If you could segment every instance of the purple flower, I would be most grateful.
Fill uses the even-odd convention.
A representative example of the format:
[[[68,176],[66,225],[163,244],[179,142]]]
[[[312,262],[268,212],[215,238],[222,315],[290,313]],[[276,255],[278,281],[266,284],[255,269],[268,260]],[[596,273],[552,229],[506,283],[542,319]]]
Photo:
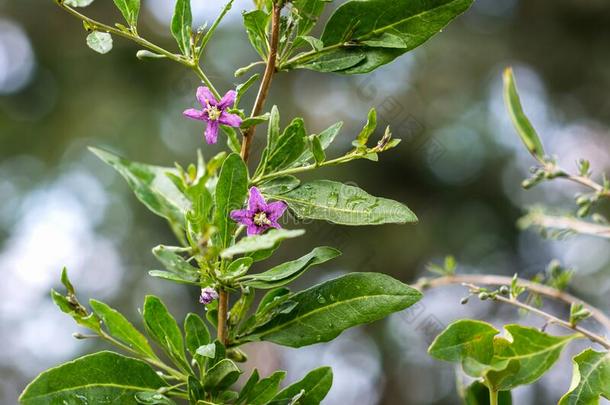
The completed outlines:
[[[201,303],[205,305],[207,305],[214,301],[214,300],[218,299],[218,293],[211,287],[206,287],[201,290],[201,295],[199,301]]]
[[[286,203],[279,201],[271,203],[267,203],[259,191],[256,187],[252,187],[249,194],[248,209],[234,210],[230,213],[230,217],[235,221],[246,226],[247,226],[247,236],[260,234],[270,228],[282,228],[277,221],[283,214],[287,207]]]
[[[217,142],[219,125],[226,125],[232,127],[239,127],[242,122],[241,117],[235,114],[228,113],[226,110],[234,105],[237,93],[233,90],[228,91],[218,102],[208,87],[199,86],[195,95],[197,99],[201,104],[204,109],[200,110],[191,108],[184,111],[183,114],[189,118],[206,122],[207,126],[205,132],[205,137],[208,144],[213,144]]]

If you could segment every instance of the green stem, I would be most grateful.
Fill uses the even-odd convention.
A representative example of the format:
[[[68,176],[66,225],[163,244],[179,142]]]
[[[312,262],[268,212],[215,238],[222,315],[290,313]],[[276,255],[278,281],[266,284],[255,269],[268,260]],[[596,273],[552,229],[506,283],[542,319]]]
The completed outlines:
[[[234,0],[230,0],[225,6],[210,28],[206,33],[202,39],[199,51],[199,56],[201,55],[209,40],[212,36],[219,24],[222,20],[226,14],[231,8]]]
[[[492,390],[494,389],[489,388],[489,399],[490,405],[498,405],[498,391]]]
[[[356,155],[352,154],[348,154],[337,158],[326,161],[319,164],[312,164],[290,168],[265,175],[260,175],[251,180],[251,185],[256,185],[256,184],[283,176],[301,173],[322,167],[340,164],[356,159],[361,158],[361,156]]]

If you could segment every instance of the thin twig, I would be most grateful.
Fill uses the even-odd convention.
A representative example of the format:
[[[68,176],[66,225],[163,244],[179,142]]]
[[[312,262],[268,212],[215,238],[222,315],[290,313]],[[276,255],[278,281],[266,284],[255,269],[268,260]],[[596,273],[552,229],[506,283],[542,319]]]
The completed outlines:
[[[610,349],[610,341],[606,340],[605,338],[579,326],[571,324],[571,323],[539,309],[524,303],[514,298],[508,298],[498,294],[491,299],[509,304],[536,314],[544,318],[549,322],[577,332],[594,342],[599,344],[607,349]],[[464,283],[463,285],[469,288],[472,293],[479,293],[483,291],[480,286],[470,283]]]
[[[570,304],[574,303],[581,304],[590,312],[593,318],[610,331],[610,318],[604,314],[604,312],[597,308],[570,294],[542,284],[523,279],[518,279],[516,283],[532,292]],[[500,286],[505,285],[509,286],[512,281],[511,277],[495,275],[456,275],[452,276],[447,276],[430,279],[422,279],[415,284],[415,288],[424,289],[435,288],[448,285],[461,285],[465,283],[469,283]]]
[[[545,228],[569,231],[579,234],[590,235],[605,238],[610,238],[610,226],[600,224],[581,220],[576,218],[559,216],[548,215],[536,212],[531,212],[523,218],[523,222],[529,225]]]
[[[218,316],[217,331],[217,338],[223,345],[227,346],[227,328],[228,302],[229,294],[226,290],[220,289],[219,294]]]
[[[280,19],[282,5],[278,2],[273,4],[272,16],[270,52],[269,53],[265,70],[253,109],[251,113],[251,117],[259,116],[262,113],[269,91],[273,76],[276,70],[276,64],[279,41]],[[242,158],[247,161],[249,156],[252,142],[257,127],[253,125],[246,130],[243,135],[244,139],[242,144],[241,153]]]

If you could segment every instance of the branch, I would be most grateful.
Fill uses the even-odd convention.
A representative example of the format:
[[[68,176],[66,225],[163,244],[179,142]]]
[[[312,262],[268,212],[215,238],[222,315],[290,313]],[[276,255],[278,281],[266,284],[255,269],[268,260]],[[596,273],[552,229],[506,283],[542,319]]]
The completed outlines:
[[[273,76],[276,70],[276,64],[279,41],[280,17],[282,5],[274,2],[272,13],[272,19],[270,51],[268,57],[264,75],[260,85],[256,100],[250,116],[253,117],[261,115],[268,95]],[[244,140],[242,144],[241,153],[242,158],[247,161],[250,153],[251,145],[256,130],[256,126],[252,126],[243,133]]]
[[[577,325],[572,325],[571,323],[543,311],[539,309],[524,303],[514,298],[508,298],[498,294],[491,298],[491,299],[509,304],[536,314],[546,319],[550,323],[558,325],[571,330],[575,331],[606,348],[606,349],[610,349],[610,342],[603,337],[592,332]],[[464,283],[463,285],[469,288],[471,292],[476,294],[484,291],[476,285],[469,283]]]
[[[581,304],[590,312],[592,317],[602,325],[610,332],[610,319],[599,309],[570,294],[542,284],[527,280],[521,279],[517,279],[518,285],[524,287],[530,291],[540,295],[561,301],[569,305],[573,303]],[[449,285],[461,285],[468,283],[499,286],[504,285],[510,286],[512,281],[511,277],[492,275],[456,275],[452,276],[448,276],[431,279],[420,279],[415,285],[416,288],[426,290],[424,289],[436,288]]]
[[[610,226],[585,221],[570,217],[554,216],[536,212],[532,212],[524,216],[520,221],[526,226],[537,226],[537,227],[569,231],[576,233],[606,238],[610,238]]]

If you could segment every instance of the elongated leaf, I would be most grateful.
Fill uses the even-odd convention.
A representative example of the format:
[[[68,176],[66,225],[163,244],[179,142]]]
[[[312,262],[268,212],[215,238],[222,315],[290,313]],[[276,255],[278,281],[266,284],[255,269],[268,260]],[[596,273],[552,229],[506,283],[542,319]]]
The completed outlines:
[[[384,198],[374,197],[357,187],[326,180],[317,180],[302,185],[285,194],[279,195],[268,195],[268,197],[285,201],[299,218],[326,220],[334,223],[346,225],[375,225],[387,223],[400,223],[417,222],[417,217],[409,208],[398,202]]]
[[[181,331],[175,319],[169,312],[161,300],[157,297],[150,295],[146,296],[142,315],[145,323],[146,328],[149,334],[164,350],[176,363],[187,369],[189,368],[188,363],[186,359],[184,343]]]
[[[536,131],[523,110],[517,89],[513,73],[511,68],[505,69],[503,77],[504,81],[504,96],[505,104],[517,133],[530,153],[539,161],[543,160],[545,153],[542,143]]]
[[[240,392],[239,396],[237,400],[236,405],[238,405],[246,401],[255,385],[256,385],[260,378],[259,374],[257,369],[254,370],[244,386]]]
[[[353,146],[360,147],[366,146],[369,138],[374,132],[377,126],[377,115],[376,111],[373,107],[369,112],[367,121],[365,125],[355,141]]]
[[[271,375],[258,381],[251,390],[245,402],[249,405],[265,405],[277,394],[280,384],[286,375],[286,371],[276,371]]]
[[[127,22],[131,26],[135,26],[137,22],[140,8],[140,0],[114,0],[114,2],[117,7],[121,12]]]
[[[558,405],[590,405],[599,404],[600,397],[610,400],[610,352],[598,352],[591,349],[587,349],[573,358],[574,367],[572,381],[569,391],[561,398]]]
[[[153,248],[153,253],[158,260],[164,265],[169,272],[174,274],[178,278],[187,283],[199,283],[200,274],[199,270],[190,264],[172,248],[163,245],[159,245]],[[157,272],[155,275],[159,276]]]
[[[299,347],[331,340],[348,328],[380,319],[392,313],[409,307],[421,298],[420,292],[386,275],[374,273],[353,273],[321,284],[291,296],[289,300],[296,303],[295,309],[285,313],[280,313],[268,322],[257,328],[248,336],[244,336],[242,340],[264,340],[291,347]]]
[[[90,5],[94,0],[64,0],[64,4],[68,6],[75,7],[86,7]]]
[[[223,359],[211,368],[207,373],[204,382],[204,389],[208,391],[212,391],[216,392],[221,391],[229,387],[237,381],[241,372],[237,366],[231,360]]]
[[[209,331],[204,322],[197,314],[190,313],[186,316],[184,325],[185,333],[186,346],[191,355],[198,363],[201,370],[205,370],[205,363],[203,358],[196,356],[198,349],[203,346],[207,345],[211,342],[211,337]]]
[[[241,278],[244,282],[244,284],[254,288],[263,289],[270,289],[279,287],[287,284],[300,276],[310,267],[316,265],[321,264],[334,258],[342,254],[337,250],[330,247],[317,247],[308,254],[296,260],[284,263],[262,273],[247,275]]]
[[[338,134],[343,125],[343,122],[338,122],[323,131],[318,135],[322,147],[325,151],[334,140]],[[300,166],[314,158],[311,150],[306,149],[301,155],[295,162],[292,166]]]
[[[110,153],[96,148],[90,148],[99,158],[119,172],[125,179],[139,200],[154,213],[167,219],[171,223],[184,227],[184,216],[187,211],[191,209],[191,204],[168,177],[165,173],[172,173],[177,174],[176,170],[172,168],[166,168],[139,163],[126,160]]]
[[[261,235],[254,235],[243,238],[234,245],[222,251],[220,256],[223,258],[229,258],[237,255],[255,252],[273,248],[277,246],[278,243],[285,239],[294,238],[303,235],[305,231],[299,230],[271,229],[271,230]]]
[[[325,4],[329,2],[329,0],[295,0],[293,3],[293,8],[298,16],[298,24],[297,35],[302,36],[308,34],[316,23],[324,8]]]
[[[490,401],[489,390],[484,384],[479,381],[475,381],[466,389],[465,394],[465,405],[490,405]],[[512,405],[512,396],[510,391],[500,391],[498,394],[498,405]]]
[[[244,25],[250,42],[259,55],[264,59],[267,53],[267,28],[270,17],[267,13],[261,10],[254,10],[243,14]]]
[[[225,159],[220,172],[215,195],[216,210],[215,215],[215,224],[218,230],[215,236],[216,243],[220,249],[229,246],[237,225],[229,216],[231,211],[242,207],[247,196],[248,174],[247,168],[241,157],[237,153],[232,153]]]
[[[102,320],[111,336],[121,341],[131,348],[150,358],[156,358],[156,357],[145,336],[140,332],[120,313],[103,302],[91,299],[90,305],[96,315]]]
[[[134,396],[138,404],[153,405],[175,405],[175,402],[169,398],[157,392],[138,392]]]
[[[321,51],[297,60],[296,66],[321,71],[331,71],[352,74],[369,72],[380,66],[390,62],[406,52],[419,46],[444,28],[450,21],[469,8],[473,0],[437,0],[423,1],[401,0],[351,0],[338,7],[327,23],[322,38],[325,48]],[[350,55],[364,56],[361,60],[354,59],[354,63],[332,66],[328,65],[329,61],[349,58]]]
[[[266,158],[264,173],[270,173],[290,166],[295,160],[299,158],[305,149],[306,145],[306,134],[303,120],[296,117],[280,136],[273,148],[268,148],[268,154]]]
[[[171,24],[171,31],[180,49],[183,54],[189,56],[191,52],[192,17],[190,0],[176,0],[174,13]]]
[[[298,396],[298,405],[318,405],[326,396],[331,387],[333,378],[332,369],[329,367],[321,367],[310,372],[301,380],[287,387],[277,394],[268,405],[286,405],[291,404],[293,399]]]
[[[73,403],[77,397],[80,402],[92,404],[113,403],[129,405],[137,403],[134,397],[134,393],[147,391],[152,392],[167,385],[152,368],[142,361],[106,351],[86,356],[45,371],[26,387],[19,400],[22,405],[40,405]]]
[[[530,384],[538,379],[555,364],[563,348],[577,336],[572,335],[557,337],[546,334],[535,328],[525,327],[518,325],[505,325],[505,329],[508,333],[507,339],[503,338],[496,338],[494,342],[494,362],[509,361],[506,369],[499,371],[490,370],[486,378],[492,383],[495,390],[500,391],[510,390],[520,385]]]

